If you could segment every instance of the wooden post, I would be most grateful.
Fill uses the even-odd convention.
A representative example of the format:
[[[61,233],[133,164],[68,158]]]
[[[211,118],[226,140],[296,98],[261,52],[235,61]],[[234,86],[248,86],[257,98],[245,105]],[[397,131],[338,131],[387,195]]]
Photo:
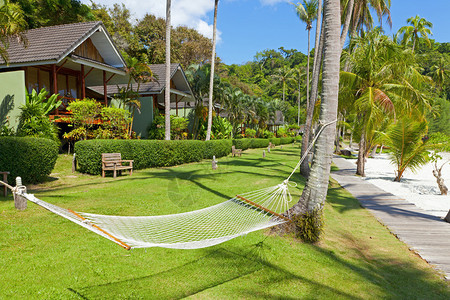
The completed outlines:
[[[81,98],[84,99],[85,99],[86,95],[85,86],[85,75],[84,66],[85,65],[81,64]]]
[[[58,93],[57,80],[57,75],[56,64],[53,64],[52,67],[53,86],[53,93],[56,94]]]
[[[27,199],[21,194],[25,192],[26,192],[26,187],[22,185],[22,181],[20,177],[17,177],[16,180],[16,187],[17,189],[15,193],[14,194],[14,198],[15,208],[19,210],[25,210],[27,207]]]
[[[104,103],[105,107],[109,106],[107,104],[107,85],[106,72],[107,71],[103,70],[103,82],[104,98]]]
[[[0,172],[1,175],[2,173],[3,177],[3,182],[6,183],[7,183],[7,174],[8,176],[9,172]],[[4,197],[7,197],[8,188],[7,185],[4,185],[4,189],[3,193]]]
[[[263,150],[263,154],[262,157],[265,158],[266,156],[265,150]]]
[[[267,149],[268,151],[269,154],[270,152],[270,144]]]
[[[450,223],[450,209],[447,215],[444,219],[446,222]]]
[[[212,165],[212,170],[216,170],[218,167],[218,163],[217,165],[218,161],[216,161],[216,157],[214,156],[213,156]]]
[[[72,172],[73,174],[76,170],[76,162],[77,164],[76,159],[76,153],[73,154],[72,167]]]

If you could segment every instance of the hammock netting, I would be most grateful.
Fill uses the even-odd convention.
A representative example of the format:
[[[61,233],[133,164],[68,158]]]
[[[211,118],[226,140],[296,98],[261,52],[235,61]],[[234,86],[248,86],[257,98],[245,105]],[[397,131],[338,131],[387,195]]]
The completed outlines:
[[[291,197],[289,193],[287,183],[283,183],[273,187],[263,189],[240,195],[219,204],[199,210],[178,214],[154,216],[121,216],[103,215],[79,212],[75,212],[43,201],[30,194],[23,194],[28,200],[45,208],[50,211],[82,226],[128,249],[132,248],[159,247],[179,249],[194,249],[212,246],[251,232],[270,227],[287,222],[287,218],[279,214],[288,210]]]

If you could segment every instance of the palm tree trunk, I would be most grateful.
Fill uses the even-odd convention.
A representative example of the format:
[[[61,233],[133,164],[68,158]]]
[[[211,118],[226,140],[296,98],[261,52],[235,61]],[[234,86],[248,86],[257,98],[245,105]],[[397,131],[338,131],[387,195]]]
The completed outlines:
[[[311,99],[312,99],[307,107],[306,114],[306,118],[304,132],[302,138],[302,145],[301,156],[303,156],[309,146],[310,134],[311,134],[314,109],[318,93],[318,89],[320,73],[320,69],[322,62],[322,50],[324,42],[324,24],[322,24],[321,29],[321,33],[319,37],[320,40],[318,44],[319,44],[317,51],[317,60],[313,67],[313,79],[311,93]],[[308,160],[304,160],[300,167],[300,172],[303,176],[308,177],[310,169],[309,167]]]
[[[353,9],[354,5],[354,0],[349,0],[347,7],[346,17],[340,40],[341,45],[341,49],[343,49],[345,44],[345,40],[346,40],[350,23],[352,16]]]
[[[337,116],[340,58],[340,5],[339,0],[324,0],[324,18],[325,24],[324,47],[323,88],[321,105],[320,122],[321,124],[336,120]],[[326,127],[319,137],[315,146],[315,153],[312,164],[311,171],[299,202],[289,211],[295,215],[301,213],[305,210],[309,212],[322,208],[327,194],[329,178],[333,149],[333,145],[336,127],[334,125]]]
[[[308,43],[307,66],[307,71],[306,88],[307,86],[306,92],[307,102],[307,106],[309,106],[310,98],[309,99],[310,91],[310,82],[309,78],[310,72],[310,30],[312,29],[308,28]]]
[[[365,162],[366,156],[365,158],[366,144],[366,140],[364,132],[361,134],[361,138],[359,144],[358,156],[357,163],[357,169],[356,174],[361,176],[364,177],[365,177],[365,171],[364,173],[365,167]]]
[[[210,140],[211,136],[212,120],[212,112],[213,108],[212,108],[214,79],[215,58],[216,44],[217,16],[218,4],[219,0],[215,0],[214,18],[213,31],[213,39],[212,56],[211,60],[210,81],[209,93],[208,110],[208,115],[207,132],[205,140]]]
[[[170,58],[171,52],[170,54],[171,30],[171,0],[167,0],[166,5],[166,57],[165,92],[165,140],[170,140],[170,75],[171,63]]]

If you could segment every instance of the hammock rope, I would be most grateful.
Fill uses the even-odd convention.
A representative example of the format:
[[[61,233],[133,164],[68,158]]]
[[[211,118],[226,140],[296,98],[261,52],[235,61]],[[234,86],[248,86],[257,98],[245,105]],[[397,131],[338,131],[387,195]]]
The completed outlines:
[[[193,249],[209,247],[252,232],[288,222],[290,222],[290,216],[283,215],[291,206],[292,198],[288,187],[297,185],[289,180],[304,160],[324,128],[337,121],[333,121],[325,124],[321,127],[308,149],[287,179],[278,185],[238,195],[233,198],[219,204],[194,211],[170,215],[148,216],[116,216],[77,212],[51,204],[37,198],[31,194],[26,193],[26,188],[18,184],[15,188],[9,186],[13,192],[42,207],[106,238],[127,249],[153,247],[160,247],[178,249]]]

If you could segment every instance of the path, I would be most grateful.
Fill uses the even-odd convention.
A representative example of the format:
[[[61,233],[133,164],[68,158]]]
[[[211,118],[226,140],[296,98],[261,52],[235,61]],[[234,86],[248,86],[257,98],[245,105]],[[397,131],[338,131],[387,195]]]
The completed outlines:
[[[450,224],[445,222],[438,217],[430,215],[425,211],[408,202],[365,181],[354,175],[356,171],[356,166],[354,162],[348,161],[342,157],[334,156],[333,161],[340,170],[331,174],[332,178],[336,180],[339,184],[347,190],[367,209],[397,237],[425,260],[436,268],[444,273],[447,280],[450,280]]]

